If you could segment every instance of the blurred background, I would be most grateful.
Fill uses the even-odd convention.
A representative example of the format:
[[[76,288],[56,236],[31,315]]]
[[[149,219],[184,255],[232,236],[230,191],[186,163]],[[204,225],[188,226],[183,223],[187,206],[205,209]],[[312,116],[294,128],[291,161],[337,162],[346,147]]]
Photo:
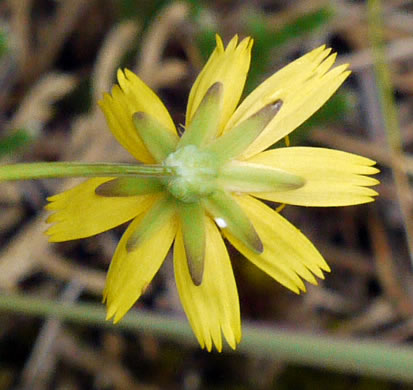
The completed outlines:
[[[248,0],[244,1],[90,0],[1,0],[0,11],[0,163],[47,161],[133,161],[111,135],[96,102],[112,88],[118,67],[131,68],[161,96],[177,124],[184,122],[185,107],[190,87],[215,45],[215,32],[221,35],[225,43],[235,34],[254,37],[253,59],[245,94],[286,63],[325,42],[339,53],[338,63],[350,63],[353,74],[327,104],[291,136],[291,144],[331,147],[363,155],[376,160],[381,171],[378,200],[374,204],[326,209],[286,207],[282,213],[311,239],[333,269],[318,286],[308,285],[308,293],[299,296],[289,292],[230,249],[241,302],[244,337],[237,352],[208,353],[200,349],[187,324],[175,287],[171,259],[168,259],[132,312],[116,327],[105,321],[101,297],[106,271],[124,226],[89,239],[50,245],[45,235],[47,213],[43,209],[46,197],[71,187],[79,180],[52,180],[0,183],[0,389],[238,389],[413,389],[413,348],[409,343],[413,338],[413,237],[411,177],[413,168],[413,2],[408,0],[365,1],[347,0]]]

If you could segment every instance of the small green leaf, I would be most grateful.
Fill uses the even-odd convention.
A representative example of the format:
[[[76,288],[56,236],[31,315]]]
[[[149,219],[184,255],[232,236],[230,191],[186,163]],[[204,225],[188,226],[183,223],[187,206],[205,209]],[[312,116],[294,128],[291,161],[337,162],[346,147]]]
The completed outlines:
[[[247,247],[256,253],[262,253],[263,247],[261,240],[252,224],[241,208],[231,196],[231,195],[223,191],[217,191],[212,195],[202,200],[203,204],[207,211],[213,218],[218,226],[222,229],[226,229]]]
[[[104,183],[99,186],[95,189],[95,193],[100,196],[109,197],[123,197],[140,195],[159,192],[163,189],[162,185],[158,178],[144,178],[126,177],[122,177]]]
[[[179,140],[178,136],[167,129],[157,120],[145,112],[136,112],[133,116],[134,125],[142,141],[148,150],[155,159],[159,163],[165,160],[168,155],[174,151]]]
[[[192,145],[201,146],[207,143],[217,135],[220,116],[221,101],[223,89],[222,83],[216,82],[209,88],[198,107],[193,117],[191,122],[185,131],[178,145],[178,149],[188,145]]]
[[[199,202],[188,203],[178,202],[178,210],[180,218],[184,244],[189,271],[193,282],[196,286],[201,284],[203,275],[205,258],[205,223],[204,218],[205,216],[203,207],[201,206]]]

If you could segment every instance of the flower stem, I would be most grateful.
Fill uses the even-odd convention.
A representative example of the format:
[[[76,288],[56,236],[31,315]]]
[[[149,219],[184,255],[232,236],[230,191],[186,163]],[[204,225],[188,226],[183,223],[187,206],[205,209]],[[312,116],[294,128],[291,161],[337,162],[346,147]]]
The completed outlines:
[[[0,166],[0,181],[10,181],[34,179],[64,178],[75,177],[118,177],[125,176],[148,177],[167,177],[173,175],[172,171],[169,167],[161,165],[118,164],[110,163],[91,163],[69,162],[40,162],[38,163],[27,163],[3,165]]]

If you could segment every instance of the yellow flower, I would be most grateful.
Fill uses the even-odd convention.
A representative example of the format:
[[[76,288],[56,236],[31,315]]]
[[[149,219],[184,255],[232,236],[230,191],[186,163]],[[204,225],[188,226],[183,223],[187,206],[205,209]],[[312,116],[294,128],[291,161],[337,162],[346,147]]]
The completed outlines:
[[[367,176],[378,172],[372,160],[340,151],[310,147],[289,147],[265,150],[293,131],[325,103],[349,75],[346,64],[332,68],[335,58],[323,45],[296,60],[267,79],[238,106],[249,67],[252,39],[248,38],[239,43],[235,36],[225,49],[221,40],[217,36],[217,46],[192,88],[189,96],[184,134],[179,137],[169,113],[155,93],[134,74],[128,70],[118,72],[118,82],[100,103],[113,135],[135,158],[145,164],[159,164],[164,166],[169,175],[161,177],[138,177],[94,178],[68,191],[51,197],[47,209],[54,211],[47,221],[55,223],[47,232],[53,242],[83,238],[97,234],[132,220],[120,241],[109,269],[104,295],[108,310],[107,317],[119,321],[133,305],[154,277],[174,242],[173,254],[176,282],[182,303],[192,328],[202,347],[222,349],[222,334],[233,349],[241,338],[239,302],[235,280],[223,237],[252,262],[284,286],[297,293],[305,290],[304,280],[317,285],[316,277],[323,278],[323,271],[329,271],[328,265],[308,239],[278,213],[256,198],[287,204],[307,206],[343,206],[371,202],[377,193],[369,187],[379,182]]]

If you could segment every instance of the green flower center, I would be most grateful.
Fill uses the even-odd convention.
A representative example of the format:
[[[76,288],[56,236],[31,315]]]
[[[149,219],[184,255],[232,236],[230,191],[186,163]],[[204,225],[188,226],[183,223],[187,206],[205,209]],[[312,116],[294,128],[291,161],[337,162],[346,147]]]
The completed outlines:
[[[166,188],[175,198],[186,203],[196,202],[201,198],[211,195],[217,188],[217,180],[218,174],[217,159],[213,153],[201,150],[196,145],[186,145],[172,153],[164,160],[163,164],[171,168],[174,174],[173,176],[165,179]]]

